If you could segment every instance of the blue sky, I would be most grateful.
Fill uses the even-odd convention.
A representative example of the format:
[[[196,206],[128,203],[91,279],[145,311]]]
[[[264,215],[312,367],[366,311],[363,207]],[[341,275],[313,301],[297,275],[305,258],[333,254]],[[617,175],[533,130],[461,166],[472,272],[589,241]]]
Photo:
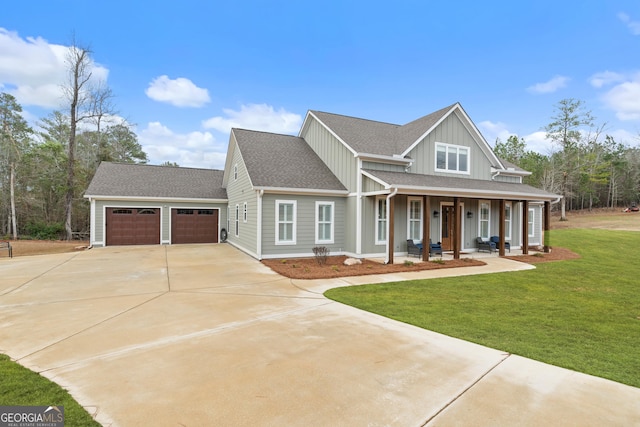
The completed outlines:
[[[105,79],[114,92],[120,116],[132,122],[151,163],[174,161],[182,166],[223,168],[230,128],[237,127],[296,134],[308,108],[393,123],[402,124],[459,101],[490,143],[515,133],[526,140],[530,149],[546,154],[554,150],[541,131],[553,115],[554,105],[563,98],[578,98],[618,141],[637,147],[640,128],[640,2],[627,0],[568,2],[540,0],[535,2],[475,1],[464,2],[404,1],[389,2],[334,0],[319,2],[279,1],[211,1],[149,2],[52,0],[45,2],[14,2],[0,14],[0,90],[15,94],[31,122],[60,105],[59,85],[64,81],[64,53],[74,34],[79,44],[90,45],[95,62],[94,77]]]

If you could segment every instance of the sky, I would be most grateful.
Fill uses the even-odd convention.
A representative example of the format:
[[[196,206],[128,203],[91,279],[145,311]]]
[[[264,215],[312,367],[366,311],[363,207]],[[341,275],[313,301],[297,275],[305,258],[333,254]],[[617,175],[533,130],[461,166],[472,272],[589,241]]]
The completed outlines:
[[[308,110],[317,110],[402,125],[459,101],[491,146],[513,134],[525,139],[528,149],[547,155],[558,148],[545,139],[544,127],[550,123],[560,99],[580,99],[606,133],[628,146],[640,145],[640,4],[637,0],[535,1],[374,1],[326,0],[322,2],[280,1],[130,1],[91,2],[72,0],[24,1],[7,4],[0,14],[0,91],[13,94],[24,109],[24,116],[33,125],[56,109],[65,111],[61,88],[67,79],[65,55],[73,40],[92,51],[92,79],[106,83],[114,92],[117,117],[131,122],[152,165],[170,161],[186,167],[223,169],[231,127],[297,135]]]

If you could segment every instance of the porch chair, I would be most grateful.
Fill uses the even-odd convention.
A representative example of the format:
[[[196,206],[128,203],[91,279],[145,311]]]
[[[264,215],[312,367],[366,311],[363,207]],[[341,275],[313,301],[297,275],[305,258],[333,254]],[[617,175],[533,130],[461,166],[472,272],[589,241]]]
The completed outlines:
[[[491,242],[495,243],[496,248],[500,247],[499,246],[499,236],[491,236],[490,239]],[[505,249],[509,251],[510,253],[510,242],[506,241],[505,242]]]
[[[440,243],[441,242],[435,243],[433,243],[430,239],[430,244],[429,255],[432,256],[438,255],[442,256],[443,254],[442,247]]]
[[[484,250],[489,252],[489,253],[497,251],[497,248],[495,243],[491,241],[484,241],[481,237],[477,237],[476,240],[478,251],[479,252]]]
[[[413,240],[414,239],[407,239],[407,251],[408,255],[414,255],[420,257],[422,254],[422,244],[420,243],[416,244]]]

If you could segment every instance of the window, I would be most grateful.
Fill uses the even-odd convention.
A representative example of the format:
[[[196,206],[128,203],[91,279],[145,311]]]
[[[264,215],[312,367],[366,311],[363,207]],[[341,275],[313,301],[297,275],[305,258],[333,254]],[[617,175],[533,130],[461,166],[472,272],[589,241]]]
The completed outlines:
[[[137,209],[137,214],[140,215],[154,215],[156,214],[156,210],[154,209],[150,209],[146,208],[148,209]]]
[[[212,209],[202,209],[198,210],[198,215],[214,215],[214,210]]]
[[[505,203],[505,240],[510,242],[511,238],[511,225],[512,221],[511,216],[511,212],[512,212],[510,203]]]
[[[480,207],[479,226],[480,236],[484,239],[490,239],[490,206],[489,202],[480,202]]]
[[[292,201],[276,200],[276,245],[291,244],[296,244],[296,201]]]
[[[409,199],[408,214],[408,229],[407,233],[408,239],[418,240],[422,240],[422,201],[419,199]]]
[[[178,209],[177,212],[178,215],[192,215],[194,214],[194,210],[192,209]]]
[[[436,171],[442,171],[469,174],[469,147],[464,147],[440,143],[436,143]]]
[[[534,209],[529,209],[528,212],[528,236],[530,237],[534,237]]]
[[[230,230],[230,206],[227,206],[226,226],[226,230]]]
[[[376,244],[382,244],[386,243],[387,237],[386,233],[387,223],[387,205],[386,198],[378,198],[376,201],[376,234],[375,236]]]
[[[239,206],[240,205],[236,204],[235,209],[235,236],[238,237],[239,235]]]
[[[236,164],[235,163],[233,171],[234,177],[234,181],[238,179],[238,165]]]
[[[247,202],[244,202],[243,207],[243,222],[245,223],[247,222],[248,214],[248,209]]]
[[[133,210],[131,209],[113,209],[112,213],[118,215],[129,215],[133,213]]]
[[[316,202],[316,234],[315,238],[317,244],[323,243],[330,244],[334,243],[334,202]]]

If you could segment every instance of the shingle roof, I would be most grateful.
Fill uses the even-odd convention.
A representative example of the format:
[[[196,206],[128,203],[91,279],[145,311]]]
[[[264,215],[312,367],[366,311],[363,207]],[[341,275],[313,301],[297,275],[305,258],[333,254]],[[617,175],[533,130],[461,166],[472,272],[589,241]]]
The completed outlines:
[[[227,199],[226,190],[222,188],[223,171],[218,170],[187,168],[120,163],[101,162],[90,184],[85,193],[86,196],[108,196],[170,198],[211,199]]]
[[[391,124],[318,111],[309,111],[334,132],[357,153],[363,153],[390,156],[400,154],[404,151],[448,112],[457,104],[453,104],[404,125]]]
[[[302,138],[292,136],[240,129],[232,129],[252,183],[254,187],[290,188],[295,189],[346,191],[346,189],[312,149]]]
[[[392,172],[373,170],[364,170],[368,173],[393,187],[406,188],[406,187],[421,188],[427,193],[431,190],[447,190],[451,196],[458,194],[469,196],[475,194],[479,197],[486,197],[490,194],[500,195],[516,199],[520,198],[530,200],[555,200],[559,196],[540,189],[524,184],[443,176],[437,176],[398,172]]]

